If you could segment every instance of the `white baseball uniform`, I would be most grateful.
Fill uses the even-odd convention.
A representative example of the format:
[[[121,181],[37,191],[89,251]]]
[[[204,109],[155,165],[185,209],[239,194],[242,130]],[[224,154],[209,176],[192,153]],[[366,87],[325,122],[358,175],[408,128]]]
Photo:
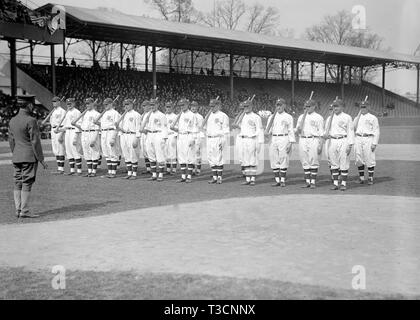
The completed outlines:
[[[329,135],[329,140],[327,152],[329,161],[330,161],[331,169],[348,170],[350,165],[350,153],[348,156],[346,151],[348,146],[354,144],[354,135],[353,122],[351,116],[343,112],[339,114],[333,114],[329,133],[326,132],[324,133]],[[326,123],[329,123],[331,117],[328,117]]]
[[[104,157],[108,160],[115,162],[117,162],[119,157],[117,133],[116,129],[115,124],[119,120],[121,115],[114,109],[110,109],[105,112],[100,120],[101,134],[101,146]],[[114,142],[113,146],[109,143]]]
[[[321,142],[319,138],[323,135],[324,129],[324,120],[322,116],[316,112],[312,112],[307,114],[303,128],[300,134],[299,145],[299,153],[302,166],[304,170],[313,169],[319,168],[319,161],[318,148]],[[299,127],[303,119],[303,115],[300,115],[297,122],[297,127]]]
[[[202,147],[203,139],[204,135],[202,131],[202,127],[204,119],[202,115],[197,112],[192,114],[194,114],[192,133],[194,141],[195,153],[195,164],[201,164],[202,154]]]
[[[51,136],[52,150],[54,155],[57,156],[64,156],[65,154],[65,145],[64,140],[60,144],[59,140],[60,136],[64,134],[63,132],[55,133],[55,131],[58,127],[65,114],[65,110],[61,107],[56,107],[52,113],[50,118],[51,132]],[[64,127],[61,124],[60,128]]]
[[[98,160],[100,155],[99,150],[100,141],[99,138],[99,126],[94,123],[97,118],[99,117],[100,113],[95,110],[90,110],[85,113],[83,117],[79,120],[78,125],[82,128],[81,141],[83,151],[83,155],[85,160]],[[90,147],[91,143],[95,143],[93,147]]]
[[[264,134],[263,130],[261,117],[257,114],[253,112],[245,113],[240,124],[241,129],[239,134],[241,143],[241,153],[242,165],[245,167],[256,167],[258,163],[257,147],[259,143],[264,143]]]
[[[167,122],[165,114],[158,110],[151,113],[149,119],[147,123],[148,132],[146,141],[147,155],[151,162],[156,162],[161,164],[165,162],[165,150],[166,140],[168,135],[167,128]]]
[[[289,143],[295,143],[295,138],[293,122],[293,117],[289,114],[283,111],[280,115],[277,111],[275,114],[270,116],[268,120],[267,125],[269,124],[273,116],[275,117],[273,121],[271,132],[272,136],[271,142],[269,150],[271,167],[273,169],[287,169],[289,166],[290,153],[285,152]]]
[[[379,125],[377,117],[370,113],[364,114],[366,115],[361,114],[359,120],[356,131],[355,142],[356,164],[358,166],[365,165],[368,167],[373,167],[376,165],[375,152],[371,150],[372,145],[377,145],[379,141],[380,132]]]
[[[177,116],[177,115],[173,112],[169,114],[165,114],[167,122],[168,130],[168,138],[166,141],[165,151],[166,157],[166,162],[169,164],[176,164],[177,154],[177,132],[171,129],[170,128],[176,120]]]
[[[225,113],[221,111],[211,112],[206,124],[207,148],[207,158],[211,167],[224,165],[223,153],[223,149],[225,148],[230,131],[229,128],[229,117]]]
[[[124,118],[120,121],[119,127],[123,130],[119,132],[120,138],[120,143],[123,157],[126,163],[138,163],[139,146],[138,142],[136,148],[133,147],[133,144],[140,136],[141,115],[135,110],[131,110],[125,114]]]
[[[82,114],[77,108],[73,108],[68,111],[62,124],[65,131],[65,147],[66,155],[68,159],[81,159],[80,149],[81,143],[78,133],[80,133],[80,130],[71,124],[75,120]],[[76,138],[76,145],[72,144]]]
[[[194,122],[195,118],[194,113],[189,110],[181,113],[178,125],[178,139],[177,143],[178,159],[179,164],[195,164],[196,159],[195,144],[195,138],[193,134]]]

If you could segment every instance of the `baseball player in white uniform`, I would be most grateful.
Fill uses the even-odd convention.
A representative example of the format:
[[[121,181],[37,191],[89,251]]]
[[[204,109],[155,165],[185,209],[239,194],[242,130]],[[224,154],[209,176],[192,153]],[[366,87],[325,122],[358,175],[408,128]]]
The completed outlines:
[[[59,97],[54,97],[52,100],[53,109],[49,116],[43,120],[43,124],[47,122],[49,117],[51,128],[51,135],[52,151],[56,158],[57,166],[57,172],[54,174],[64,174],[65,155],[64,132],[60,132],[56,133],[56,129],[62,128],[62,121],[64,118],[66,112],[64,108],[61,107],[61,101]]]
[[[88,171],[85,177],[95,177],[98,164],[99,156],[100,156],[99,151],[100,140],[99,139],[99,126],[94,122],[100,115],[98,111],[96,111],[96,104],[92,97],[85,100],[86,106],[86,110],[81,114],[80,118],[73,121],[72,124],[78,128],[81,133],[81,144],[83,152],[83,156],[85,160],[87,165]]]
[[[246,181],[241,184],[255,186],[258,160],[258,155],[264,142],[264,130],[262,126],[262,121],[260,116],[253,112],[253,104],[252,100],[248,100],[243,103],[244,107],[244,112],[240,117],[238,121],[240,128],[240,134],[239,132],[241,147],[241,154],[242,164],[244,167]]]
[[[368,109],[369,102],[365,101],[360,104],[360,111],[354,122],[355,138],[355,142],[356,164],[358,167],[360,183],[365,183],[365,166],[368,170],[368,184],[372,186],[373,182],[374,172],[376,164],[375,156],[375,152],[379,141],[380,133],[379,123],[377,117],[370,113]]]
[[[70,171],[67,175],[75,175],[82,176],[82,162],[81,155],[79,151],[81,146],[80,135],[79,136],[80,130],[71,123],[78,118],[82,114],[79,110],[75,108],[75,98],[68,98],[66,101],[67,111],[62,123],[63,127],[55,129],[57,134],[61,131],[61,132],[65,132],[65,147],[66,155],[68,159],[69,163]],[[75,168],[77,168],[77,174]]]
[[[210,102],[210,110],[203,123],[206,134],[207,142],[207,158],[212,171],[212,178],[209,182],[209,184],[222,184],[222,179],[224,164],[223,152],[228,142],[230,132],[229,127],[229,117],[224,112],[220,111],[222,102],[217,99],[212,99]]]
[[[127,169],[127,175],[124,179],[130,179],[134,180],[137,178],[138,160],[140,141],[140,136],[141,116],[138,112],[134,110],[133,99],[125,99],[123,103],[125,110],[119,121],[116,125],[119,130],[120,139],[120,143],[122,152]]]
[[[332,190],[339,190],[339,176],[341,176],[341,185],[340,190],[345,191],[346,189],[348,174],[350,163],[350,153],[354,144],[354,136],[353,121],[350,115],[343,112],[344,102],[337,98],[333,103],[333,113],[327,121],[326,131],[324,134],[324,139],[329,139],[328,150],[328,156],[331,166],[334,183]]]
[[[165,165],[165,146],[168,135],[167,130],[167,122],[165,114],[159,111],[156,99],[151,99],[150,101],[151,109],[146,116],[144,129],[143,126],[140,131],[146,131],[147,133],[146,145],[148,157],[150,161],[152,176],[149,180],[158,182],[163,181],[163,176]]]
[[[111,178],[115,178],[117,171],[117,167],[119,156],[118,151],[117,132],[116,128],[115,123],[119,121],[120,115],[114,108],[114,101],[110,98],[106,98],[103,103],[105,109],[104,111],[95,122],[97,125],[99,121],[101,132],[101,146],[103,154],[107,162],[108,174],[103,177]]]
[[[302,188],[315,188],[318,171],[320,163],[320,156],[322,152],[322,139],[324,132],[324,120],[322,116],[315,111],[317,104],[315,100],[309,100],[305,102],[304,113],[298,117],[296,132],[300,136],[299,143],[299,153],[304,173],[306,183]]]
[[[170,128],[174,123],[177,117],[177,116],[173,111],[173,105],[171,102],[167,102],[165,108],[165,114],[167,122],[168,128],[168,138],[166,141],[165,151],[166,159],[166,169],[168,174],[176,174],[177,162],[177,132]]]
[[[149,159],[147,153],[146,143],[147,137],[147,132],[146,115],[149,113],[150,109],[150,103],[147,99],[141,104],[143,111],[141,121],[141,125],[144,129],[140,134],[140,145],[141,151],[143,155],[145,163],[145,167],[147,169],[141,173],[143,174],[151,174],[150,160]]]
[[[285,111],[286,103],[285,99],[278,99],[276,103],[276,109],[269,119],[265,131],[266,135],[271,135],[271,141],[269,150],[271,167],[273,171],[275,182],[272,186],[275,187],[279,186],[284,187],[286,186],[286,175],[289,164],[292,148],[292,144],[296,142],[295,138],[293,121],[293,117]]]
[[[181,175],[181,179],[177,182],[181,183],[182,182],[190,183],[192,178],[192,174],[194,167],[196,154],[195,145],[195,137],[193,133],[194,126],[194,122],[196,118],[195,114],[190,111],[189,108],[190,103],[188,99],[182,99],[178,102],[181,107],[181,111],[174,123],[170,128],[178,133],[177,149],[178,155],[178,160],[180,165]]]
[[[242,145],[240,134],[240,128],[238,123],[237,123],[240,117],[242,116],[244,107],[243,103],[242,101],[239,105],[239,111],[234,120],[232,126],[233,131],[234,129],[235,139],[235,160],[236,160],[240,163],[241,169],[241,173],[242,173],[241,177],[245,177],[245,169],[242,163],[242,153],[241,149]]]
[[[195,116],[195,120],[194,118],[192,133],[194,138],[195,154],[196,152],[195,159],[195,166],[193,170],[193,175],[200,175],[201,171],[202,153],[202,147],[204,135],[202,129],[204,117],[198,112],[198,104],[196,101],[192,101],[190,107],[191,111]]]
[[[331,182],[334,183],[333,171],[331,167],[331,162],[329,158],[328,147],[329,149],[330,139],[324,137],[323,149],[326,157],[330,172]],[[327,130],[327,126],[329,125],[331,117],[334,112],[333,104],[331,103],[329,106],[329,115],[324,123],[324,132],[328,131]],[[336,97],[336,101],[338,98],[339,97]]]

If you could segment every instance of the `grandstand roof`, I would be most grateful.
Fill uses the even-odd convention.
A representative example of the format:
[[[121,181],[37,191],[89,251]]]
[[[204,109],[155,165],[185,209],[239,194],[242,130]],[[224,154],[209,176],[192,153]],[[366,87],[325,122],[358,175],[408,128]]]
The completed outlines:
[[[236,55],[290,59],[302,61],[359,66],[377,65],[382,63],[401,62],[420,64],[420,57],[396,53],[339,45],[296,39],[292,39],[253,33],[216,28],[212,28],[200,25],[174,22],[125,14],[114,10],[92,9],[70,6],[65,6],[67,27],[65,36],[73,38],[147,45],[153,45],[161,47],[220,53],[231,53]],[[50,9],[54,4],[49,3],[36,10]]]

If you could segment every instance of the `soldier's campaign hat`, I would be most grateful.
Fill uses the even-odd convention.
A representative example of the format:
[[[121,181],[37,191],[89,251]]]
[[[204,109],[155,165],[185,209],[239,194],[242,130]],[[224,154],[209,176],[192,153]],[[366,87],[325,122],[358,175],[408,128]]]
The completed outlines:
[[[17,104],[22,105],[26,105],[30,103],[35,104],[35,96],[33,95],[18,95],[17,98]]]
[[[66,103],[75,103],[75,98],[67,98],[66,101]]]
[[[89,97],[85,99],[85,103],[90,104],[90,103],[94,103],[94,99],[90,97]]]
[[[54,96],[52,99],[52,102],[60,102],[61,100],[58,96]]]
[[[104,98],[103,104],[108,105],[108,104],[112,104],[113,103],[113,99],[111,98],[106,98],[105,100]]]
[[[305,103],[304,107],[308,107],[317,106],[317,102],[315,100],[311,99],[309,101],[308,99]]]
[[[128,105],[133,104],[133,99],[128,98],[123,101],[123,105]]]
[[[286,104],[286,103],[285,99],[281,98],[279,98],[278,100],[277,98],[276,105],[282,105]]]

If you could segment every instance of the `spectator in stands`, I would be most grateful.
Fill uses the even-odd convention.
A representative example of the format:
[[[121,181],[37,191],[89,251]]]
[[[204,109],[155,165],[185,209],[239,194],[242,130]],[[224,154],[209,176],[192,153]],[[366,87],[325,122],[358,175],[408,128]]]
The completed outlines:
[[[68,63],[66,59],[64,59],[63,66],[66,67],[68,66]]]
[[[71,61],[71,66],[74,67],[76,67],[76,63],[73,57]]]
[[[114,67],[117,71],[119,69],[119,65],[117,60],[114,64]]]
[[[225,76],[225,71],[223,68],[221,71],[221,76]]]
[[[58,65],[62,65],[63,63],[62,59],[60,56],[57,60],[56,64]]]

